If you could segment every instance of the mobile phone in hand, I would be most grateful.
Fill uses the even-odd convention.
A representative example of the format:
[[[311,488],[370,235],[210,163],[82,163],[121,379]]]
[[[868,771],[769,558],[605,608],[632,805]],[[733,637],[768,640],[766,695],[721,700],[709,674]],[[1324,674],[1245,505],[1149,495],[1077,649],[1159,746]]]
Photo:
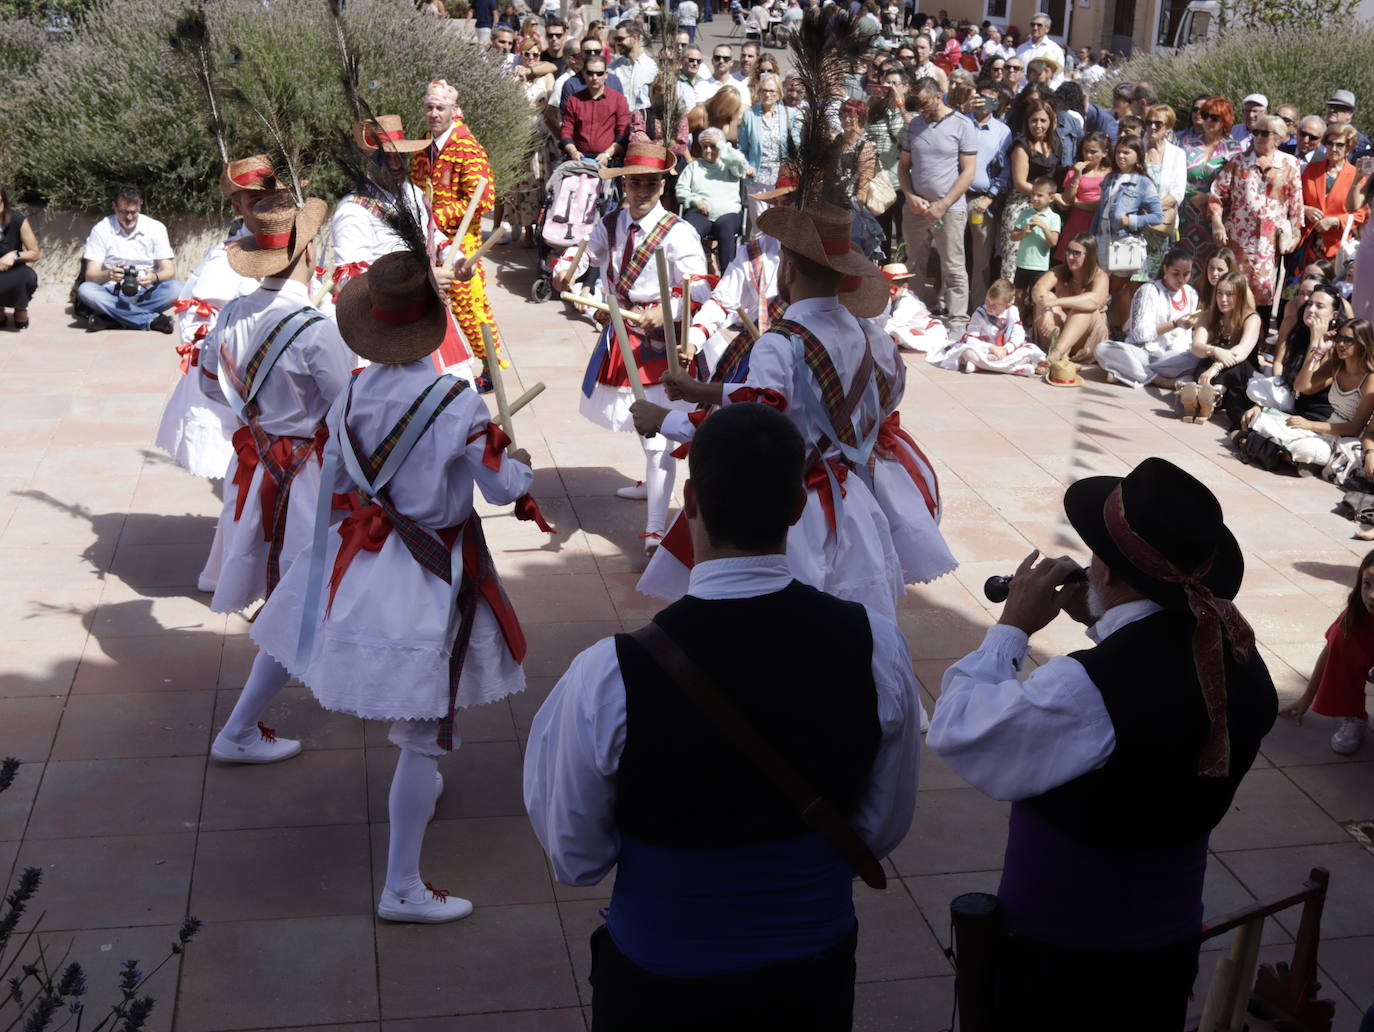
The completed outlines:
[[[1374,174],[1374,155],[1368,155],[1360,159],[1359,166],[1359,171],[1364,175]]]

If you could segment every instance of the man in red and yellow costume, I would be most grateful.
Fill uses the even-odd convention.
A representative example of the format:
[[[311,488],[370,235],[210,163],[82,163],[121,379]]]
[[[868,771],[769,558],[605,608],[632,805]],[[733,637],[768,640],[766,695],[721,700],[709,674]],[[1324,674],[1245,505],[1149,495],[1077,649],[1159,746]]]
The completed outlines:
[[[487,184],[463,239],[456,242],[464,255],[471,255],[481,243],[481,216],[493,209],[495,193],[493,176],[485,150],[464,123],[455,88],[442,79],[430,83],[424,97],[424,113],[431,137],[429,149],[416,152],[411,165],[411,180],[423,191],[430,208],[430,232],[438,260],[453,240],[481,179],[485,179]],[[480,327],[488,323],[499,352],[500,338],[485,290],[485,276],[479,262],[468,278],[455,277],[449,292],[449,303],[472,354],[481,359],[483,369],[475,384],[483,394],[492,390],[487,368],[488,359]]]

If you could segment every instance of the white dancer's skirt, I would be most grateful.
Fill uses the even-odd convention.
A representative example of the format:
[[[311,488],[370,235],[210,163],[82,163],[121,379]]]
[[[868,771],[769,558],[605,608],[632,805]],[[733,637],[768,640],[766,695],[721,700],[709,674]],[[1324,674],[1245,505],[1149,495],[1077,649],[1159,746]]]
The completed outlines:
[[[193,366],[188,373],[179,378],[164,408],[155,439],[156,446],[167,453],[176,463],[194,476],[212,479],[223,478],[234,453],[231,438],[238,424],[232,412],[227,406],[211,401],[200,390],[197,382],[198,370]]]
[[[579,412],[592,423],[616,432],[634,432],[634,424],[630,409],[636,398],[629,387],[614,387],[598,382],[593,385],[591,396],[579,392]],[[664,388],[659,385],[644,386],[646,400],[669,409],[689,412],[695,410],[695,405],[685,401],[670,401]]]
[[[958,341],[949,342],[927,353],[927,361],[944,369],[961,370],[967,366],[986,371],[1028,376],[1033,376],[1038,363],[1046,359],[1046,354],[1033,344],[1026,342],[999,356],[993,354],[994,343],[975,337],[967,336]]]
[[[303,614],[312,573],[308,556],[291,567],[253,625],[252,638],[259,646],[300,677],[325,709],[377,720],[429,720],[444,717],[448,709],[450,644],[447,632],[449,586],[419,565],[396,532],[390,533],[379,552],[360,551],[353,558],[339,586],[327,619],[328,581],[342,539],[331,528],[323,569],[314,573],[325,578],[317,611],[309,616],[318,623],[310,656],[303,661],[298,655]],[[480,596],[459,685],[457,707],[476,707],[524,690],[525,674],[511,654],[495,615]]]

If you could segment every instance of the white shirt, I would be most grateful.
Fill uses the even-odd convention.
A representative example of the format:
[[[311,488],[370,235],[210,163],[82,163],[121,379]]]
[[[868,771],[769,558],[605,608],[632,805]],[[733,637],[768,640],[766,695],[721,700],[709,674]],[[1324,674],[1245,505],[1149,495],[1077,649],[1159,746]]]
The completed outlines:
[[[981,646],[946,670],[926,742],[964,781],[995,799],[1014,801],[1034,797],[1101,767],[1115,749],[1114,727],[1099,690],[1078,660],[1058,655],[1032,672],[1022,683],[1015,674],[1028,648],[1027,634],[1016,628],[999,624],[988,629]],[[1122,627],[1160,611],[1162,607],[1148,600],[1138,600],[1110,608],[1087,633],[1094,642],[1101,643]]]
[[[961,50],[966,53],[981,49],[983,45],[983,41],[981,36],[976,30],[966,36],[961,45]]]
[[[286,349],[262,383],[255,398],[260,409],[259,424],[271,436],[309,437],[314,434],[357,363],[356,356],[346,347],[333,320],[323,319],[304,329]],[[200,368],[202,392],[213,401],[227,403],[219,384],[221,347],[241,373],[271,329],[290,313],[310,304],[306,286],[298,281],[273,277],[264,279],[260,289],[235,301],[221,317],[207,339]]]
[[[1010,352],[1026,342],[1026,335],[1017,306],[1009,305],[1000,317],[994,319],[984,305],[980,305],[971,317],[964,335],[965,339],[972,337],[994,344],[1000,344]]]
[[[694,342],[699,348],[715,332],[737,320],[737,308],[744,307],[758,326],[761,312],[767,303],[777,292],[776,278],[780,262],[780,243],[774,238],[761,233],[756,240],[760,245],[760,268],[763,291],[760,295],[757,275],[747,246],[740,247],[718,282],[710,298],[698,310],[691,325]]]
[[[677,11],[679,24],[684,27],[697,25],[699,16],[699,9],[694,0],[681,0]]]
[[[1038,43],[1028,40],[1020,45],[1016,51],[1016,56],[1021,57],[1027,64],[1030,60],[1038,58],[1053,61],[1057,67],[1050,84],[1052,88],[1056,88],[1063,83],[1063,72],[1065,68],[1065,56],[1062,48],[1046,35]]]
[[[1191,349],[1192,330],[1177,327],[1160,336],[1156,331],[1160,323],[1184,317],[1198,308],[1198,294],[1191,285],[1185,285],[1180,294],[1171,295],[1158,279],[1141,287],[1133,298],[1125,342],[1142,346],[1152,355],[1161,356],[1178,354]]]
[[[751,348],[749,370],[744,384],[724,384],[723,405],[732,403],[732,395],[741,385],[758,390],[774,390],[788,400],[785,416],[792,420],[808,445],[834,436],[828,420],[818,421],[804,400],[803,392],[808,392],[820,402],[820,388],[806,363],[795,361],[792,339],[773,332],[765,332]],[[810,329],[825,346],[846,393],[861,362],[865,342],[876,355],[892,347],[892,341],[874,320],[859,320],[834,298],[811,298],[790,304],[784,316]],[[877,385],[872,381],[851,417],[858,438],[862,439],[862,428],[874,426],[881,418]],[[666,438],[679,441],[690,440],[695,431],[687,412],[674,410],[668,413],[660,429]],[[834,458],[841,454],[832,442],[823,457]]]
[[[609,67],[609,71],[617,76],[622,86],[631,112],[648,108],[651,102],[651,88],[658,71],[656,62],[646,53],[642,53],[634,62],[623,56],[617,58]]]
[[[549,856],[557,879],[564,884],[591,885],[601,880],[617,860],[621,843],[614,819],[618,766],[626,742],[626,700],[613,638],[604,638],[577,656],[535,716],[524,761],[524,799],[534,831]],[[887,855],[908,833],[914,812],[919,764],[919,703],[907,645],[894,621],[868,612],[873,641],[872,667],[882,739],[852,824],[878,859]],[[753,597],[782,590],[793,579],[785,555],[717,559],[696,564],[691,573],[689,594],[707,600]]]
[[[330,229],[334,258],[338,264],[366,262],[370,264],[386,254],[405,249],[405,245],[389,224],[353,200],[355,195],[351,194],[339,202],[331,219]],[[426,225],[424,196],[414,184],[406,182],[403,189],[408,205],[421,226]]]
[[[709,77],[697,85],[695,91],[697,104],[704,104],[722,88],[728,86],[736,89],[741,95],[742,102],[748,95],[746,90],[741,90],[741,85],[732,72],[724,81],[714,77]]]
[[[212,245],[191,275],[183,284],[180,299],[194,299],[208,303],[221,310],[231,299],[251,293],[259,288],[260,281],[239,275],[229,266],[226,248],[227,242],[250,234],[246,226],[226,240]],[[201,326],[212,326],[218,318],[219,312],[203,317],[194,307],[178,315],[182,343],[192,342]]]
[[[621,208],[616,216],[616,230],[614,246],[610,244],[603,219],[596,222],[588,239],[586,258],[590,266],[601,268],[601,285],[608,293],[619,272],[629,227],[632,222],[638,226],[634,241],[636,249],[666,212],[660,203],[638,222],[631,218],[628,208]],[[665,238],[662,245],[667,257],[670,275],[679,287],[684,277],[706,275],[706,263],[699,236],[685,220],[679,220]],[[656,260],[651,258],[635,280],[628,293],[631,301],[637,304],[660,301],[660,294]]]
[[[106,268],[129,266],[142,270],[154,268],[157,261],[173,259],[174,255],[164,223],[139,213],[133,232],[126,234],[119,225],[117,217],[112,213],[95,224],[88,235],[82,257]]]

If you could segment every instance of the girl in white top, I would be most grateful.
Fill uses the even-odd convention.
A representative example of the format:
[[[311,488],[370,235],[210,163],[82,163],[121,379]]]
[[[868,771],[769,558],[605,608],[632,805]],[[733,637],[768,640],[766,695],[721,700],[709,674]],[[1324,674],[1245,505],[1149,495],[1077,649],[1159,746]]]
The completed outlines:
[[[913,275],[903,263],[894,263],[883,267],[884,276],[888,278],[890,295],[887,308],[879,319],[884,328],[901,350],[931,353],[946,347],[948,339],[943,323],[932,317],[927,307],[910,288],[909,282]]]
[[[1095,357],[1110,379],[1136,389],[1150,383],[1172,388],[1176,379],[1190,373],[1197,365],[1197,357],[1191,352],[1192,331],[1201,313],[1197,291],[1189,284],[1193,261],[1187,248],[1175,247],[1165,254],[1158,279],[1140,288],[1133,299],[1125,342],[1106,340],[1095,349]]]

